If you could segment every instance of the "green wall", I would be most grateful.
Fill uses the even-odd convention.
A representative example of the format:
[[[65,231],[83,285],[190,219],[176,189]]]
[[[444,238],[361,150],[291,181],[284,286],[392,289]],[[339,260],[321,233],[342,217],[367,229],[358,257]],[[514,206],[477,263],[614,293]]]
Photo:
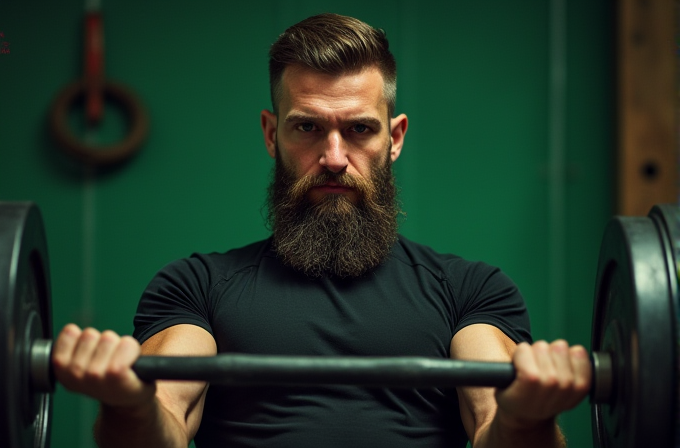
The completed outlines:
[[[116,171],[94,175],[85,173],[54,146],[46,129],[47,112],[56,92],[81,75],[82,1],[16,1],[0,4],[0,27],[12,53],[0,55],[0,200],[34,200],[40,205],[46,222],[51,263],[55,330],[70,321],[129,334],[138,296],[154,273],[167,262],[195,251],[223,251],[267,236],[261,213],[270,166],[259,127],[259,110],[269,108],[266,52],[271,42],[288,26],[309,15],[325,11],[353,15],[386,30],[399,65],[398,113],[407,113],[411,121],[405,147],[395,167],[407,217],[401,228],[404,235],[446,251],[499,265],[515,279],[526,297],[536,338],[565,338],[574,343],[589,344],[593,287],[600,237],[612,210],[613,80],[613,16],[609,3],[585,0],[479,1],[349,1],[171,2],[122,0],[104,3],[107,76],[136,90],[152,117],[149,139],[137,157]],[[96,403],[58,389],[55,398],[52,447],[90,447]],[[585,404],[563,415],[562,424],[573,447],[591,447],[589,407]],[[121,122],[113,112],[97,139],[115,141]]]

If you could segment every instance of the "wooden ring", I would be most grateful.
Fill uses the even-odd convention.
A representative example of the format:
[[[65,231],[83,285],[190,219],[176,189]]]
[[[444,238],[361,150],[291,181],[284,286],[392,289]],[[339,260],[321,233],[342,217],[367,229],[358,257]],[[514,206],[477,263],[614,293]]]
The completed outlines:
[[[108,82],[103,84],[103,91],[104,97],[120,105],[126,113],[129,124],[129,132],[121,141],[107,145],[91,145],[84,142],[75,136],[69,127],[68,118],[69,110],[74,103],[84,97],[86,90],[86,85],[84,81],[78,81],[69,85],[59,93],[51,109],[49,120],[53,137],[66,154],[87,165],[100,167],[115,165],[127,160],[139,150],[148,133],[148,117],[139,99],[127,88],[118,84]]]

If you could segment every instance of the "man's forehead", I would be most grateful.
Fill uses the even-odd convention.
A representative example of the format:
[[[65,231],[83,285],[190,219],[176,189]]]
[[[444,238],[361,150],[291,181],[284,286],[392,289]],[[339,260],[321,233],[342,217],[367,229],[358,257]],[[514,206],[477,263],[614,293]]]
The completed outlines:
[[[315,110],[330,109],[337,111],[344,111],[350,114],[358,114],[374,113],[381,116],[387,111],[387,104],[384,94],[384,81],[382,75],[377,67],[369,67],[359,71],[345,73],[336,75],[324,73],[300,66],[289,66],[284,71],[282,78],[281,112],[288,111],[296,113],[314,113]]]

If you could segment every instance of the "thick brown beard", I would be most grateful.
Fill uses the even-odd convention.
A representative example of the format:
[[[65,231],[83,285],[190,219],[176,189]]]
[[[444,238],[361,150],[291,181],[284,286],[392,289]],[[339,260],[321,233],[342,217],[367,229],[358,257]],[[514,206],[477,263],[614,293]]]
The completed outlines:
[[[388,255],[397,238],[399,207],[396,199],[397,191],[389,157],[384,164],[371,167],[371,181],[346,174],[339,175],[329,172],[316,176],[307,176],[297,179],[282,162],[277,148],[274,176],[268,190],[268,223],[273,232],[273,243],[275,251],[283,263],[311,277],[334,276],[342,278],[360,276],[379,265]],[[308,193],[312,187],[322,185],[330,180],[354,189],[358,198],[355,204],[343,194],[328,194],[316,203],[309,200]]]

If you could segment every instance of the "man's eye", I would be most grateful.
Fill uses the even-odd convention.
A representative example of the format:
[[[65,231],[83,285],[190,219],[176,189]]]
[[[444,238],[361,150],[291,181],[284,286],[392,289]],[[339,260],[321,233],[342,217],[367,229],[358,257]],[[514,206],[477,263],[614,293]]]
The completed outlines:
[[[367,132],[369,130],[368,126],[367,126],[363,124],[355,124],[352,128],[353,131],[360,134]]]
[[[312,132],[314,129],[315,131],[315,125],[312,123],[302,123],[298,125],[298,129],[304,132]]]

